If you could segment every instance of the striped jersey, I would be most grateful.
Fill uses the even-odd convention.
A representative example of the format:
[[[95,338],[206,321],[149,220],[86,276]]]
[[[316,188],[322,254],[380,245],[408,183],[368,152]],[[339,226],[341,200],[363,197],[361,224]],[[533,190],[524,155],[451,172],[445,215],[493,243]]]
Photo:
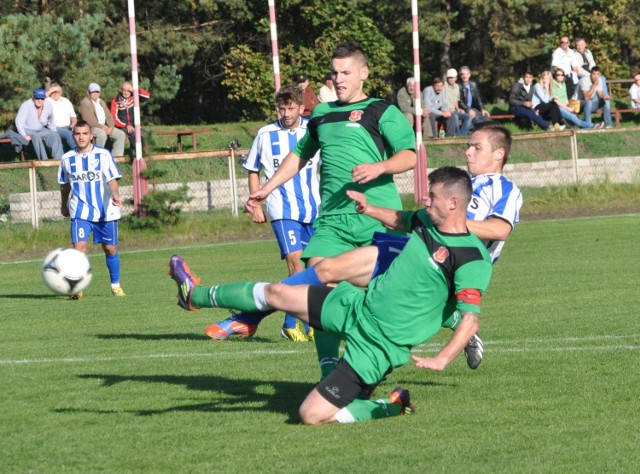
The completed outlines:
[[[120,208],[112,203],[110,190],[107,183],[122,176],[110,152],[103,148],[93,145],[89,153],[85,154],[76,153],[76,148],[64,154],[59,164],[58,183],[71,185],[71,193],[69,205],[70,217],[74,219],[82,219],[93,222],[113,221],[121,217]]]
[[[522,205],[522,193],[516,185],[500,173],[479,175],[472,178],[473,192],[467,210],[467,218],[476,221],[482,221],[492,217],[497,217],[509,223],[513,229],[519,220],[519,212]],[[497,262],[505,241],[484,241],[490,254],[492,263]]]
[[[292,220],[304,223],[312,223],[318,214],[320,202],[318,171],[319,154],[316,154],[298,174],[272,192],[268,197],[266,203],[267,214],[270,221],[283,219]],[[292,129],[285,128],[277,121],[261,128],[255,138],[248,156],[243,164],[244,168],[250,171],[258,172],[262,169],[267,180],[271,178],[289,152],[293,150],[298,142],[307,132],[308,119],[301,117],[299,127]]]

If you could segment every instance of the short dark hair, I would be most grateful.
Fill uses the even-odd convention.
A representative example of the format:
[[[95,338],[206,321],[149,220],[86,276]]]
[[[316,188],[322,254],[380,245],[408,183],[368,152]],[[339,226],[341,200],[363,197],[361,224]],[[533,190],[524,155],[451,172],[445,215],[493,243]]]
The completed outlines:
[[[304,102],[303,97],[303,92],[301,88],[297,85],[293,84],[287,84],[280,89],[275,95],[275,99],[276,105],[287,105],[293,102],[301,106]]]
[[[489,136],[489,141],[493,151],[499,148],[503,148],[505,153],[504,154],[503,165],[507,163],[512,143],[512,136],[510,131],[501,124],[495,121],[487,121],[474,125],[474,132],[487,132]]]
[[[74,124],[73,129],[74,132],[76,128],[81,127],[88,127],[91,132],[91,127],[89,123],[87,121],[83,120],[79,120]]]
[[[440,77],[436,77],[433,80],[433,84],[436,85],[434,84],[444,83],[443,79]]]
[[[466,209],[471,197],[472,191],[472,187],[471,178],[468,172],[460,168],[450,166],[446,166],[433,170],[428,176],[430,185],[433,185],[442,183],[448,194],[454,194],[461,198]]]
[[[595,66],[591,68],[590,72],[601,72],[600,68],[597,66]]]
[[[338,45],[334,50],[332,55],[331,60],[347,58],[351,57],[358,60],[365,66],[367,66],[367,58],[365,53],[361,45],[354,41],[348,41]]]

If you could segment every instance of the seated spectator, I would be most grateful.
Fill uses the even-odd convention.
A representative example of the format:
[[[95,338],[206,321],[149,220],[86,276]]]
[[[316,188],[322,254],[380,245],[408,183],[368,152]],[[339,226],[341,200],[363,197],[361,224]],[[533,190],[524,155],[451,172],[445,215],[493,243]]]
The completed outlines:
[[[47,91],[47,102],[51,103],[52,108],[57,131],[60,136],[64,147],[65,143],[68,151],[77,147],[73,137],[72,129],[77,121],[77,117],[73,105],[67,98],[62,96],[62,87],[57,83],[52,83]]]
[[[469,66],[462,66],[460,69],[460,103],[463,110],[472,117],[472,126],[489,120],[489,112],[485,110],[479,88],[476,81],[471,80],[471,72]]]
[[[444,94],[444,82],[441,77],[436,77],[432,86],[426,87],[422,92],[421,98],[424,105],[428,110],[429,114],[429,120],[433,138],[438,138],[438,132],[440,127],[444,127],[447,135],[452,136],[456,136],[456,126],[457,116],[446,106]]]
[[[415,120],[415,94],[416,82],[414,77],[409,77],[406,82],[406,86],[400,89],[397,94],[397,103],[399,108],[403,113],[412,127],[414,126]],[[429,110],[423,105],[422,111],[423,119],[423,124],[422,129],[425,136],[433,136],[429,120]]]
[[[34,89],[32,98],[22,103],[15,119],[15,126],[17,131],[23,138],[27,142],[32,143],[38,160],[47,160],[48,158],[46,146],[50,148],[53,159],[60,159],[64,153],[60,137],[57,132],[51,104],[46,100],[46,94],[44,89]]]
[[[540,81],[534,85],[534,93],[532,99],[532,104],[533,108],[539,115],[552,124],[554,130],[559,131],[564,130],[565,126],[559,107],[552,95],[551,73],[545,70],[540,77]],[[561,72],[561,69],[556,70]]]
[[[555,76],[552,85],[552,95],[560,110],[561,115],[566,121],[579,127],[580,128],[600,128],[601,124],[590,124],[580,119],[577,114],[579,111],[579,105],[577,110],[573,108],[569,100],[565,80],[566,75],[563,70],[557,69],[554,75]]]
[[[131,148],[135,150],[135,138],[134,106],[133,87],[131,83],[127,82],[123,82],[121,86],[119,94],[111,101],[111,106],[110,110],[114,120],[115,126],[125,132],[129,139]],[[150,93],[143,89],[138,89],[140,104],[147,101],[150,97]],[[141,135],[142,147],[144,150],[144,137],[145,131],[141,129]]]
[[[296,78],[296,84],[303,90],[304,110],[301,115],[304,117],[311,117],[312,111],[319,102],[318,98],[313,89],[314,88],[309,87],[310,83],[308,77],[304,74],[299,74]]]
[[[593,54],[587,47],[586,40],[583,38],[577,38],[575,41],[576,48],[574,51],[574,57],[580,61],[580,67],[583,74],[588,74],[591,69],[596,66]]]
[[[578,88],[579,81],[581,77],[589,73],[584,73],[581,68],[581,61],[577,58],[573,58],[571,65],[571,69],[569,73],[565,73],[565,82],[567,90],[567,94],[569,99],[577,99],[579,87]]]
[[[593,112],[601,108],[603,109],[603,116],[606,128],[612,128],[612,122],[610,97],[606,92],[606,82],[601,79],[601,74],[598,67],[594,67],[589,75],[585,75],[580,79],[579,88],[579,98],[584,111],[584,120],[588,123],[592,123],[591,117]]]
[[[575,58],[574,51],[569,47],[570,43],[568,36],[562,36],[560,39],[560,46],[553,52],[552,56],[551,69],[554,73],[558,68],[563,70],[567,75],[571,69],[571,61]]]
[[[509,111],[517,118],[521,118],[532,121],[539,125],[544,130],[549,129],[549,122],[542,117],[534,110],[532,101],[534,93],[533,79],[533,75],[531,71],[527,70],[523,75],[511,88],[508,100],[510,106]]]
[[[634,82],[629,90],[630,96],[630,105],[632,109],[640,109],[640,71],[635,72],[633,76]]]
[[[472,121],[471,115],[465,112],[460,103],[460,98],[461,96],[459,83],[458,85],[457,80],[458,73],[453,67],[447,70],[446,83],[444,87],[445,101],[448,108],[453,111],[456,126],[455,135],[460,136],[465,136],[469,134]],[[463,125],[459,125],[461,121]]]
[[[326,102],[333,102],[338,100],[337,96],[333,82],[332,75],[331,73],[327,73],[324,80],[325,84],[321,87],[319,91],[318,98],[321,103]]]
[[[104,147],[109,136],[113,142],[113,147],[111,151],[113,156],[123,156],[126,136],[124,132],[115,127],[114,119],[104,100],[100,98],[101,89],[99,85],[95,83],[91,83],[88,87],[87,96],[82,99],[79,108],[79,112],[83,120],[87,122],[92,128],[92,132],[98,146]]]

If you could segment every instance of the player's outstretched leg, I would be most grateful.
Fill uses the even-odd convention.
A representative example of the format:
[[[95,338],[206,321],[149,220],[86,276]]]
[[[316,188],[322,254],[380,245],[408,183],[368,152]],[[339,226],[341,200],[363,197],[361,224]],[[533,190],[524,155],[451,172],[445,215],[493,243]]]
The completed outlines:
[[[205,334],[213,339],[220,340],[224,340],[233,336],[238,336],[242,338],[246,338],[252,336],[257,330],[258,326],[263,319],[274,312],[273,310],[252,313],[243,311],[232,314],[232,316],[211,325],[205,329]],[[308,284],[321,285],[322,283],[317,276],[314,266],[303,271],[286,278],[281,282],[292,285]],[[313,340],[314,336],[312,329],[308,334],[309,340]]]
[[[388,398],[376,400],[361,400],[357,399],[352,402],[346,407],[340,410],[335,416],[336,421],[340,423],[349,423],[361,421],[365,421],[401,415],[408,415],[416,412],[415,406],[411,403],[409,391],[400,387],[398,387],[391,392]]]

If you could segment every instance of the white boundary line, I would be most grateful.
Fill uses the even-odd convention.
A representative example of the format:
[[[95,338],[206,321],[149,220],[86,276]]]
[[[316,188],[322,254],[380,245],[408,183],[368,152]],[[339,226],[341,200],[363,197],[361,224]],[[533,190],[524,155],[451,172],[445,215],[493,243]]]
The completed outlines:
[[[184,358],[216,358],[296,355],[316,353],[314,349],[278,350],[253,350],[228,352],[224,350],[212,352],[150,354],[126,356],[110,356],[53,358],[31,359],[0,359],[0,365],[55,364],[108,362],[112,361],[131,360],[173,359]],[[611,335],[591,336],[580,338],[576,337],[501,341],[484,341],[485,346],[509,345],[513,347],[491,348],[490,353],[526,353],[531,352],[544,353],[558,352],[640,350],[640,342],[636,344],[594,345],[572,346],[564,345],[557,347],[540,347],[544,345],[562,343],[582,343],[631,339],[640,340],[640,335],[636,334],[615,336]],[[413,352],[419,354],[439,350],[443,344],[428,343],[416,347]],[[533,343],[536,347],[521,347]],[[219,344],[222,348],[223,342],[212,342],[212,344]]]

